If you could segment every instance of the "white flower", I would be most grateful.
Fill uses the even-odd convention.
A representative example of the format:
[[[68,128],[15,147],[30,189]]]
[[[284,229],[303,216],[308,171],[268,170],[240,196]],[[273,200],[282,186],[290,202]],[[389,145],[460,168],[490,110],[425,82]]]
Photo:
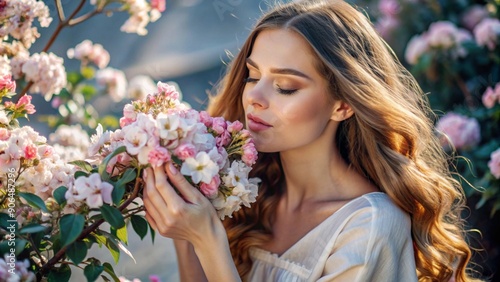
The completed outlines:
[[[96,129],[96,134],[92,135],[90,138],[90,143],[91,143],[88,149],[88,156],[92,156],[98,153],[101,148],[108,142],[110,141],[110,137],[111,133],[110,131],[103,132],[103,128],[101,124],[98,124],[97,128]]]
[[[210,183],[213,177],[217,174],[219,169],[216,163],[211,160],[209,156],[206,152],[199,152],[195,158],[187,158],[182,165],[181,170],[182,175],[191,176],[192,181],[197,184],[201,181],[206,183]]]
[[[91,208],[98,208],[102,206],[104,202],[110,204],[112,203],[112,199],[111,195],[113,188],[111,184],[106,182],[102,182],[99,173],[93,173],[88,177],[82,176],[76,179],[74,183],[74,188],[77,194],[74,198],[80,201],[86,201],[87,205]]]
[[[155,92],[156,90],[156,85],[152,79],[148,76],[143,75],[139,75],[132,78],[129,82],[129,83],[127,91],[127,97],[131,99],[137,100],[141,100],[145,99],[147,95]]]
[[[124,126],[123,130],[125,133],[124,139],[124,143],[127,149],[127,152],[132,155],[137,155],[141,149],[141,148],[145,146],[148,140],[148,136],[146,132],[138,126],[130,125],[125,127]]]
[[[126,96],[127,81],[124,72],[113,68],[108,67],[104,69],[97,71],[96,76],[96,81],[99,85],[104,86],[113,100],[113,101],[118,102],[122,100]]]
[[[181,120],[180,116],[176,114],[171,114],[159,113],[156,119],[158,125],[160,138],[167,140],[174,140],[179,138],[179,134],[178,130],[180,126]]]

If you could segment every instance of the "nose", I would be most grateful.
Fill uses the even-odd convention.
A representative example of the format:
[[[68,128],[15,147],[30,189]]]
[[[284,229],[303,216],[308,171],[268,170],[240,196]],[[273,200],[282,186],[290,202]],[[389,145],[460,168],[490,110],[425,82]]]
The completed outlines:
[[[259,81],[253,84],[247,84],[244,90],[243,97],[243,101],[245,104],[253,106],[255,108],[267,108],[269,105],[269,100],[266,94],[265,87],[265,83],[261,80],[259,80]]]

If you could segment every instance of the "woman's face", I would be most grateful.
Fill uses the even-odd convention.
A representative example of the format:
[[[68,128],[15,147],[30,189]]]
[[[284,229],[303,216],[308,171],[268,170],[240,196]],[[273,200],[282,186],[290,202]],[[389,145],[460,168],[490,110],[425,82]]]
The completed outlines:
[[[296,32],[282,29],[274,29],[261,31],[255,41],[250,55],[247,60],[247,66],[249,73],[244,90],[242,100],[245,111],[247,129],[252,133],[257,149],[261,152],[279,152],[296,149],[310,145],[323,133],[331,116],[333,103],[329,97],[327,81],[315,68],[316,59],[308,43]]]

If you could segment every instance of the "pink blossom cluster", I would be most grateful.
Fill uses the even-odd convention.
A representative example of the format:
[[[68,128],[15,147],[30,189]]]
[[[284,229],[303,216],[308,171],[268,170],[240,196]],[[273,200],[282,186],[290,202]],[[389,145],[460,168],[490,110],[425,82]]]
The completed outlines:
[[[487,6],[477,4],[470,6],[462,16],[461,19],[461,24],[469,30],[472,31],[478,23],[489,16],[489,13],[486,7]]]
[[[139,35],[146,35],[148,32],[145,27],[151,22],[156,22],[161,16],[161,12],[165,11],[165,0],[151,0],[151,3],[149,3],[145,0],[124,0],[123,3],[130,15],[129,19],[121,26],[121,31],[128,33],[136,33]]]
[[[459,150],[460,149],[464,149],[472,147],[478,144],[481,138],[479,123],[475,118],[469,118],[465,116],[451,112],[444,115],[438,122],[436,126],[437,131],[440,133],[440,139],[442,146],[446,148],[452,146]]]
[[[94,64],[100,69],[105,68],[108,64],[110,60],[110,55],[108,51],[104,49],[104,47],[100,44],[93,44],[93,42],[87,39],[78,44],[75,48],[68,49],[67,54],[68,58],[72,59],[74,58],[82,61],[82,65],[87,65],[89,62]]]
[[[378,8],[382,15],[377,19],[376,25],[375,23],[375,28],[383,38],[387,39],[394,30],[396,29],[400,22],[397,16],[400,12],[401,8],[397,0],[381,0],[378,4]]]
[[[0,10],[0,38],[7,39],[10,37],[23,43],[26,48],[29,48],[34,41],[40,36],[36,27],[33,26],[33,22],[37,19],[41,27],[48,27],[52,20],[49,14],[49,10],[44,1],[30,0],[19,0],[15,1],[9,0],[11,1],[5,1],[3,6]]]
[[[127,83],[126,77],[123,71],[109,67],[104,69],[97,71],[96,76],[96,81],[98,85],[105,87],[108,93],[113,100],[113,101],[118,102],[125,98],[126,95]]]
[[[461,44],[466,41],[472,40],[472,36],[470,32],[465,29],[456,27],[452,22],[446,21],[440,21],[431,24],[427,32],[420,35],[416,35],[410,39],[405,51],[405,58],[408,63],[415,65],[423,54],[432,50],[444,50],[450,52],[450,55],[455,58],[460,57],[465,57],[467,53],[466,49]]]
[[[129,166],[136,162],[141,167],[152,166],[160,166],[168,162],[172,162],[179,166],[182,174],[188,177],[195,186],[214,203],[221,219],[230,215],[242,205],[248,206],[254,201],[257,195],[258,179],[249,179],[248,174],[257,157],[257,152],[248,131],[244,129],[241,121],[229,122],[220,117],[211,117],[204,111],[200,112],[186,107],[178,100],[179,94],[173,86],[158,81],[156,93],[149,95],[144,99],[125,105],[122,118],[120,120],[121,129],[111,132],[102,132],[102,127],[98,129],[98,133],[90,138],[92,143],[89,149],[89,157],[97,153],[98,157],[93,159],[102,159],[119,147],[125,146],[126,152],[119,154],[109,162],[107,172],[113,172],[117,163],[123,166]]]
[[[477,24],[473,31],[474,35],[476,41],[479,46],[486,46],[490,51],[494,50],[499,42],[500,36],[500,20],[493,18],[484,18],[481,22]]]
[[[29,282],[36,281],[35,273],[29,271],[30,267],[30,262],[26,259],[22,261],[17,260],[14,258],[10,257],[6,254],[4,258],[0,258],[0,281],[13,282]],[[11,264],[14,264],[14,268],[11,267]]]
[[[87,152],[90,145],[90,138],[86,131],[82,129],[81,125],[60,125],[55,132],[49,135],[49,142],[53,147],[57,154],[64,160],[68,162],[76,160],[81,160],[86,158]]]
[[[495,178],[500,179],[500,148],[498,148],[498,149],[491,153],[491,157],[489,162],[488,163],[488,168],[489,166],[490,171]]]
[[[32,97],[33,96],[28,95],[24,95],[18,100],[19,101],[15,104],[10,101],[6,101],[4,104],[4,109],[8,111],[13,113],[26,114],[32,114],[36,112],[34,105],[31,103]]]
[[[30,89],[30,92],[35,93],[41,93],[48,101],[52,96],[53,94],[57,94],[67,85],[66,72],[63,64],[64,60],[52,53],[45,53],[36,53],[29,57],[19,56],[14,57],[11,61],[13,75],[15,79],[19,79],[24,75],[25,80],[34,84]]]
[[[494,108],[495,104],[500,103],[500,82],[498,82],[493,89],[491,86],[487,88],[482,97],[482,101],[484,106],[489,109]]]
[[[7,75],[0,75],[0,98],[8,96],[15,94],[16,84],[16,83],[12,78],[10,74],[5,74]]]
[[[67,164],[56,154],[51,146],[46,144],[46,138],[40,135],[32,128],[28,126],[12,129],[0,128],[0,176],[1,183],[6,183],[5,176],[13,170],[21,174],[18,181],[20,185],[22,192],[29,192],[35,194],[45,200],[52,196],[53,190],[61,186],[70,185],[73,179],[74,166]]]

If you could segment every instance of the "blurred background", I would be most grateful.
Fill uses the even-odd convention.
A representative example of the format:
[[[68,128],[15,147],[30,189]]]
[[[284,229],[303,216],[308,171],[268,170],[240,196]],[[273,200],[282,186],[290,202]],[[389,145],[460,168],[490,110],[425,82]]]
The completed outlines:
[[[426,93],[437,116],[437,128],[450,138],[443,138],[443,146],[456,148],[455,156],[465,156],[468,160],[457,158],[450,162],[464,178],[458,178],[466,190],[469,209],[464,213],[467,229],[479,231],[469,233],[470,242],[477,250],[474,256],[478,271],[493,281],[500,281],[497,271],[500,261],[500,230],[499,226],[500,192],[500,173],[493,168],[500,166],[500,83],[500,44],[499,1],[447,0],[397,0],[363,1],[351,1],[363,10],[403,63],[416,77]],[[236,54],[256,20],[269,6],[269,2],[256,0],[168,0],[161,18],[147,26],[148,34],[143,36],[120,32],[120,28],[129,17],[127,13],[116,12],[112,16],[96,15],[80,25],[64,29],[49,50],[65,60],[66,72],[79,71],[80,61],[67,58],[67,51],[86,39],[101,44],[111,54],[109,66],[122,71],[128,81],[139,75],[144,75],[155,81],[174,81],[183,94],[183,100],[196,109],[204,109],[207,101],[207,93],[221,77],[231,54]],[[174,251],[170,240],[157,236],[153,245],[149,236],[142,240],[131,231],[129,249],[135,258],[135,262],[124,254],[115,269],[117,273],[129,279],[136,278],[147,281],[150,274],[158,275],[164,281],[178,281]],[[63,123],[80,123],[79,119],[68,118],[71,114],[71,107],[45,100],[41,95],[32,95],[39,115],[67,115],[61,120],[29,120],[30,124],[47,137],[53,131],[51,127]],[[131,97],[118,101],[102,92],[92,94],[90,116],[110,129],[118,124],[111,117],[120,117],[123,106]],[[31,52],[42,50],[57,25],[57,17],[53,0],[45,0],[55,21],[49,27],[38,29],[42,35],[31,48]],[[107,261],[113,262],[106,249],[93,248],[93,252]],[[67,11],[74,9],[80,1],[62,0]],[[72,280],[81,282],[84,277],[75,271]],[[91,11],[94,7],[87,2],[81,12]]]

